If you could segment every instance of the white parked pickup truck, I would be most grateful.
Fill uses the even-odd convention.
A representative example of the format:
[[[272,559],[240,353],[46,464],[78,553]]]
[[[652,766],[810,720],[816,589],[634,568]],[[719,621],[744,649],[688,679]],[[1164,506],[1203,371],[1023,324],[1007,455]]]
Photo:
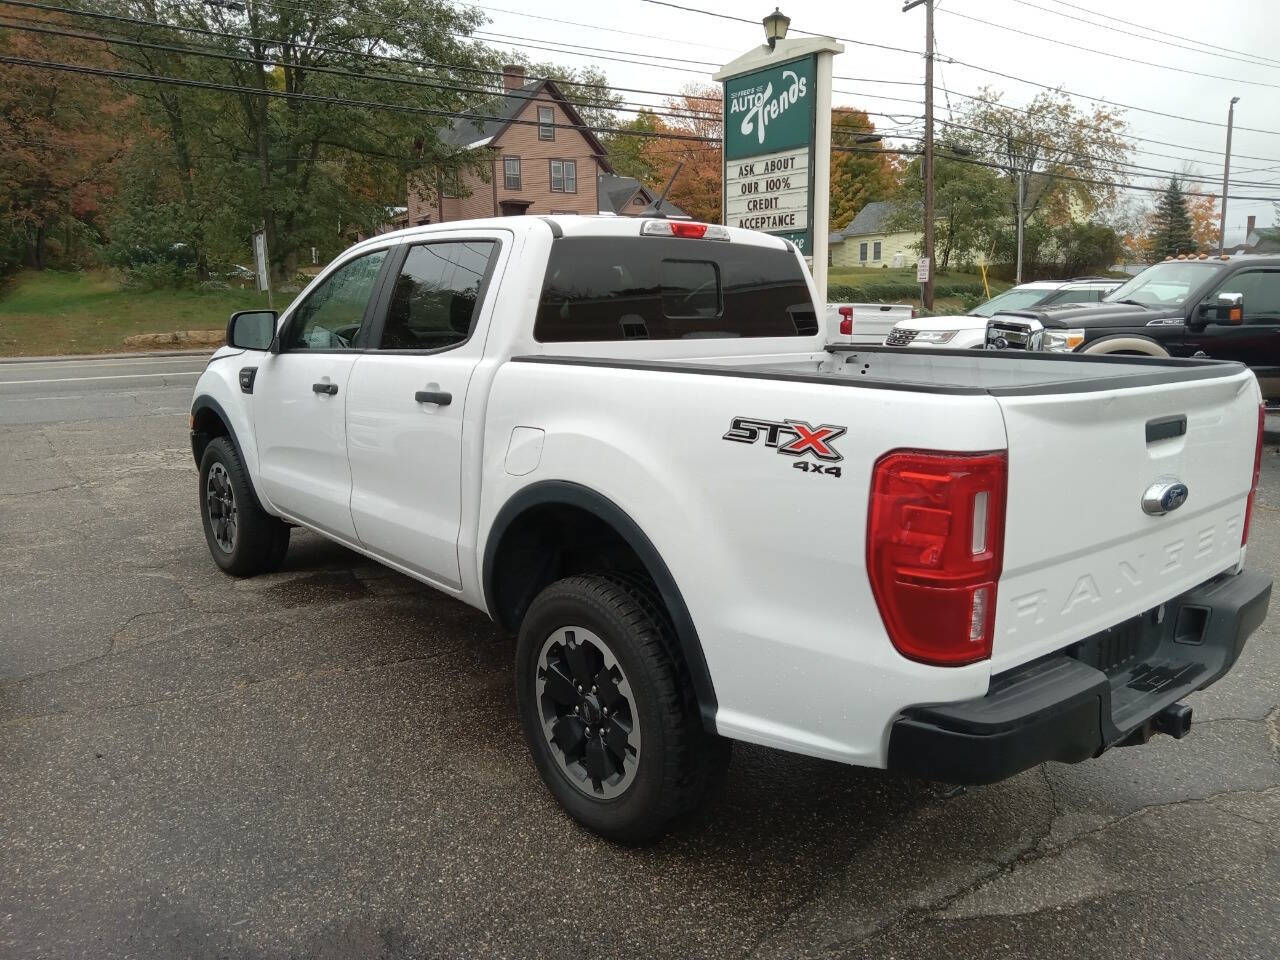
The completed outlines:
[[[1046,760],[1079,761],[1157,733],[1186,734],[1191,712],[1179,699],[1223,676],[1267,611],[1271,580],[1243,568],[1260,457],[1260,392],[1241,364],[1204,361],[826,347],[815,289],[794,246],[761,233],[654,218],[519,217],[418,227],[360,242],[327,267],[283,314],[240,312],[196,386],[190,422],[203,526],[214,561],[230,575],[252,575],[280,565],[293,527],[304,526],[474,606],[517,635],[514,672],[520,719],[537,768],[553,794],[583,825],[622,842],[651,839],[694,804],[721,768],[732,739],[955,783],[993,782]],[[1045,499],[1070,489],[1072,510]]]
[[[837,345],[877,346],[883,344],[890,333],[901,322],[909,322],[916,317],[917,310],[909,304],[857,303],[827,303],[828,342]]]

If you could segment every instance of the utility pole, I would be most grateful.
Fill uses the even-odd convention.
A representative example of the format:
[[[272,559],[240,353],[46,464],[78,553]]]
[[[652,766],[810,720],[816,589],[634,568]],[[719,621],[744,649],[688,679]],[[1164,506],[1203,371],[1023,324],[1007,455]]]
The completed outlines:
[[[1024,171],[1018,170],[1015,181],[1017,193],[1016,202],[1016,218],[1017,222],[1016,237],[1016,274],[1015,283],[1019,285],[1023,282],[1023,259],[1024,217],[1023,209],[1024,201]]]
[[[1222,195],[1221,200],[1219,256],[1224,253],[1225,243],[1225,234],[1232,142],[1234,106],[1239,101],[1240,97],[1233,97],[1230,102],[1227,128]]]
[[[927,263],[927,271],[922,288],[922,307],[932,311],[934,304],[935,237],[934,209],[935,205],[933,102],[933,75],[934,53],[933,0],[909,0],[901,9],[906,12],[922,4],[926,10],[924,118],[924,134],[922,158],[922,172],[924,180],[923,241],[923,258]]]

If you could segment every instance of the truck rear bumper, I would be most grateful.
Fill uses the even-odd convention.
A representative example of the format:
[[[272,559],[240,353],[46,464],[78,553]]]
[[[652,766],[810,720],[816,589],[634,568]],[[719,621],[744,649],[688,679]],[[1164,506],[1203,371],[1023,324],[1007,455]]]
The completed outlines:
[[[983,697],[955,703],[910,708],[891,726],[887,768],[920,777],[960,784],[980,784],[999,781],[1044,761],[1077,762],[1096,756],[1112,746],[1142,743],[1169,721],[1168,709],[1189,693],[1210,686],[1233,666],[1248,636],[1265,620],[1272,585],[1269,576],[1247,571],[1220,575],[1154,609],[1056,653],[992,678],[989,692]]]

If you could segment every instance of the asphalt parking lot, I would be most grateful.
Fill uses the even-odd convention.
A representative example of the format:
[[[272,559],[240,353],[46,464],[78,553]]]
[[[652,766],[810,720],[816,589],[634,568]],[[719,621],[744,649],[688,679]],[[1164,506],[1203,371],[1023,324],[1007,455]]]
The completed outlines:
[[[0,365],[0,832],[0,956],[184,958],[495,957],[1098,957],[1275,958],[1280,937],[1280,641],[1276,614],[1251,640],[1232,675],[1192,699],[1197,721],[1190,738],[1113,751],[1089,764],[1036,768],[1008,782],[957,794],[918,781],[740,745],[719,798],[660,845],[638,851],[612,847],[572,825],[542,788],[518,734],[510,674],[513,643],[478,613],[308,534],[296,535],[283,572],[245,582],[225,578],[209,559],[198,521],[184,409],[192,381],[176,364],[142,380],[116,373],[36,375]],[[1250,566],[1280,573],[1280,454],[1269,444],[1250,551]]]

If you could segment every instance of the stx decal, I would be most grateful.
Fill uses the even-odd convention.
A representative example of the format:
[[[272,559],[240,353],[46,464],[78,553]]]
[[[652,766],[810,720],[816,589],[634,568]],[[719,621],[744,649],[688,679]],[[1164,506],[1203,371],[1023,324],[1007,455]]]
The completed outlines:
[[[846,433],[847,427],[825,424],[815,427],[804,421],[792,419],[777,421],[745,417],[735,417],[728,432],[723,435],[723,439],[735,442],[754,444],[763,437],[765,445],[782,454],[795,457],[811,454],[820,461],[831,463],[842,461],[843,457],[835,448],[833,442]]]

